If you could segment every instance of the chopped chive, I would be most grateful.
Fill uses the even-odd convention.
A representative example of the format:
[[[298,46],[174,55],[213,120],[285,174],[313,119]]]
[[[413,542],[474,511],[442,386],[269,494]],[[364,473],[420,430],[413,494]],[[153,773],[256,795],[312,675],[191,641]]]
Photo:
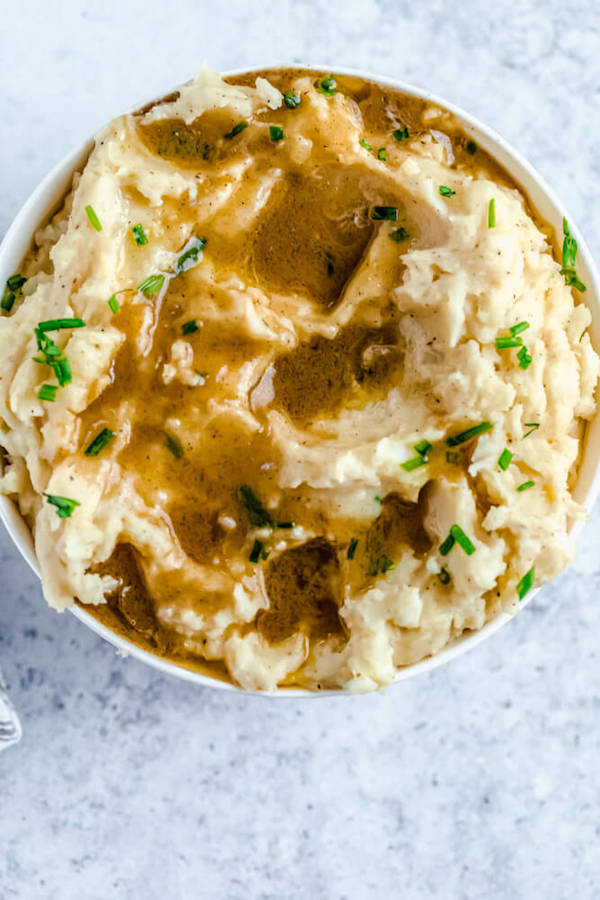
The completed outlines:
[[[93,228],[98,232],[102,231],[102,227],[99,219],[96,213],[91,205],[85,205],[85,211],[89,221]]]
[[[367,151],[371,152],[373,151],[373,147],[372,146],[366,139],[362,138],[359,142],[361,146],[367,150]]]
[[[513,337],[523,332],[529,328],[530,324],[526,321],[521,321],[515,325],[510,327],[510,332]]]
[[[428,452],[432,449],[432,445],[427,440],[423,439],[414,446],[415,451],[420,455],[424,457],[428,454]]]
[[[410,459],[402,463],[401,466],[405,471],[409,472],[415,470],[420,467],[427,464],[428,460],[420,455]]]
[[[387,151],[385,147],[380,147],[377,151],[376,155],[378,160],[383,161],[387,161]]]
[[[164,445],[178,460],[184,455],[184,451],[181,445],[178,440],[169,435],[166,435]]]
[[[48,503],[56,507],[58,518],[69,518],[72,514],[75,508],[81,504],[78,501],[68,498],[55,495],[45,494]]]
[[[460,453],[453,451],[446,451],[446,461],[451,464],[458,464],[460,461]]]
[[[65,386],[72,382],[72,370],[68,359],[64,357],[59,357],[61,358],[55,359],[48,363],[53,369],[59,383],[59,386]]]
[[[353,537],[350,541],[347,551],[347,559],[351,560],[354,559],[356,548],[359,540]]]
[[[527,438],[530,435],[536,430],[540,427],[540,423],[524,423],[524,426],[529,429],[523,436],[523,439]]]
[[[263,542],[256,538],[249,556],[249,561],[256,564],[259,560],[264,550],[264,546]]]
[[[578,278],[576,272],[576,258],[578,246],[576,240],[571,236],[569,227],[566,218],[563,218],[563,228],[564,238],[562,250],[562,267],[560,271],[564,277],[566,285],[574,287],[581,292],[585,291],[586,287]]]
[[[517,336],[505,336],[501,337],[496,337],[496,348],[499,350],[514,348],[519,347],[523,344],[522,338]]]
[[[457,446],[492,429],[492,423],[485,421],[469,428],[464,431],[457,434],[446,439],[447,446],[452,447]]]
[[[137,246],[142,246],[148,244],[148,237],[146,232],[142,224],[137,224],[132,227],[132,231],[135,242]]]
[[[277,522],[273,525],[278,529],[291,529],[295,527],[295,523],[292,521],[284,521],[280,522]]]
[[[454,196],[457,192],[444,185],[440,185],[439,188],[439,194],[444,197],[448,198]]]
[[[381,497],[377,495],[377,496],[374,497],[374,501],[380,504],[383,502]]]
[[[386,554],[382,554],[381,556],[372,558],[369,568],[368,574],[371,576],[376,576],[380,574],[385,574],[396,566],[394,563]]]
[[[248,513],[250,524],[255,527],[274,527],[275,523],[270,513],[248,485],[243,485],[239,487],[238,495],[241,503],[246,509]]]
[[[389,237],[394,241],[398,243],[402,242],[409,238],[409,233],[404,227],[400,226],[399,228],[395,229],[389,233]]]
[[[453,547],[455,543],[455,538],[450,532],[448,535],[440,546],[439,551],[442,556],[446,556],[450,551]]]
[[[225,139],[230,140],[239,134],[245,129],[247,128],[249,123],[245,121],[240,121],[227,133],[224,136]]]
[[[58,319],[48,320],[38,323],[37,330],[42,333],[55,330],[70,329],[84,327],[86,323],[80,318],[60,318]]]
[[[11,291],[16,292],[21,289],[26,282],[27,278],[19,273],[15,273],[7,279],[6,283],[6,287]]]
[[[284,129],[280,126],[269,126],[269,132],[271,141],[276,142],[281,141],[284,136]]]
[[[182,253],[178,259],[174,270],[176,275],[179,275],[190,268],[198,262],[200,252],[204,249],[207,243],[207,238],[203,237],[199,238],[195,238],[192,246]]]
[[[458,545],[462,548],[467,555],[472,555],[475,551],[475,547],[471,541],[461,528],[457,524],[453,524],[450,528],[450,534]]]
[[[120,309],[120,305],[117,299],[116,294],[113,294],[108,300],[107,302],[113,314],[116,314]]]
[[[535,485],[535,483],[533,480],[529,480],[524,482],[517,487],[517,491],[520,492],[524,491],[528,489],[529,489]]]
[[[165,279],[165,275],[161,273],[155,274],[149,276],[138,285],[137,289],[142,295],[148,299],[152,298],[160,291],[164,284]]]
[[[83,453],[87,456],[98,456],[99,454],[114,437],[114,432],[105,427],[98,434],[91,442]]]
[[[408,126],[403,126],[405,127],[395,129],[393,132],[393,136],[396,141],[401,142],[409,139],[409,135]]]
[[[283,99],[285,104],[288,108],[293,109],[297,107],[301,102],[301,98],[299,94],[292,91],[288,91],[283,94]]]
[[[398,216],[398,210],[396,207],[386,206],[374,206],[372,212],[371,220],[380,221],[396,221]]]
[[[3,294],[2,298],[0,302],[0,308],[6,312],[10,312],[13,306],[16,299],[16,294],[12,291],[6,288]]]
[[[42,401],[54,402],[55,401],[58,389],[58,386],[54,385],[47,384],[43,384],[40,389],[37,396]]]
[[[23,286],[27,281],[26,277],[19,273],[15,273],[6,280],[6,286],[0,304],[1,309],[6,312],[10,312],[19,293],[20,293]]]
[[[488,209],[488,228],[492,228],[495,227],[495,198],[491,198],[489,202]]]
[[[193,333],[199,330],[199,326],[195,320],[190,320],[182,325],[182,334],[187,335]]]
[[[520,368],[524,370],[527,369],[532,362],[532,358],[528,351],[526,346],[522,346],[518,353],[517,357],[519,360],[519,364]]]
[[[467,152],[472,155],[476,153],[478,148],[476,143],[472,140],[468,140],[465,146],[466,153]]]
[[[445,585],[449,583],[451,579],[450,574],[446,568],[447,567],[442,567],[437,574],[437,576],[440,582]]]
[[[509,450],[505,448],[502,452],[498,460],[498,464],[500,468],[504,471],[506,471],[513,457],[513,455]]]
[[[337,87],[336,81],[334,77],[330,75],[322,79],[318,83],[318,87],[320,92],[327,97],[331,97],[335,95]]]
[[[535,567],[532,567],[521,579],[518,583],[516,589],[520,599],[522,600],[534,584],[535,574]]]

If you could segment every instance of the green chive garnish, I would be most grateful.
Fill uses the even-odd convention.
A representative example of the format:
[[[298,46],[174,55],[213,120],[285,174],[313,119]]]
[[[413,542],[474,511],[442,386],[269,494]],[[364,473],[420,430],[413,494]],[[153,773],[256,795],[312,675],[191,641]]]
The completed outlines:
[[[285,104],[288,108],[293,109],[297,107],[300,103],[301,99],[300,95],[292,91],[288,91],[283,94],[283,99]]]
[[[243,485],[239,487],[238,496],[240,501],[247,511],[250,523],[253,527],[275,527],[276,524],[270,513],[248,485]]]
[[[280,522],[276,522],[274,527],[278,529],[291,529],[295,527],[295,523],[292,521],[284,521]]]
[[[377,496],[374,497],[375,502],[382,504],[382,502],[383,502],[381,497],[377,495]]]
[[[113,314],[116,314],[120,309],[120,305],[117,299],[116,294],[113,294],[107,302]]]
[[[380,147],[377,151],[377,159],[381,161],[387,161],[387,151],[385,147]]]
[[[489,200],[488,211],[488,228],[492,228],[495,227],[495,199],[493,198]]]
[[[370,152],[374,151],[372,145],[364,138],[359,141],[360,145],[368,151]]]
[[[37,396],[42,401],[54,402],[55,401],[58,389],[58,386],[54,385],[47,384],[43,384],[40,389]]]
[[[578,291],[583,292],[586,290],[586,286],[578,279],[576,272],[576,258],[578,246],[576,240],[571,236],[569,227],[566,218],[563,218],[563,228],[564,238],[562,252],[562,267],[560,271],[565,279],[565,283],[569,286],[575,287]]]
[[[450,532],[439,548],[439,551],[442,556],[446,556],[450,551],[453,547],[455,543],[455,539]]]
[[[405,140],[408,140],[409,136],[409,132],[407,126],[393,130],[393,136],[396,141],[401,142]]]
[[[496,337],[496,348],[499,350],[514,348],[522,346],[523,342],[522,338],[517,336],[506,336],[502,337]]]
[[[68,359],[63,356],[48,363],[53,369],[58,381],[60,387],[65,386],[72,382],[72,370]]]
[[[523,332],[529,328],[530,324],[526,321],[521,321],[515,325],[510,327],[511,336],[515,336]]]
[[[85,455],[90,457],[97,456],[107,445],[114,437],[114,432],[105,427],[98,434],[87,447],[84,452]]]
[[[58,518],[69,518],[72,514],[75,508],[81,504],[78,501],[68,498],[55,495],[45,494],[48,503],[56,507]]]
[[[404,227],[400,226],[399,228],[395,229],[389,233],[389,237],[394,241],[398,243],[402,242],[409,238],[409,234]]]
[[[284,129],[280,126],[269,126],[269,132],[271,141],[276,142],[281,141],[284,136]]]
[[[534,584],[535,574],[535,567],[532,567],[521,579],[518,583],[516,589],[520,599],[522,600]]]
[[[205,247],[207,243],[207,238],[202,237],[200,238],[195,238],[193,245],[188,248],[178,259],[174,270],[176,275],[180,275],[182,272],[186,271],[198,262],[199,254]]]
[[[469,154],[474,155],[477,151],[477,144],[472,140],[468,140],[465,146],[465,149]]]
[[[224,136],[225,139],[230,140],[247,128],[249,123],[245,121],[240,121],[227,133]]]
[[[27,279],[19,273],[15,273],[7,279],[4,293],[0,302],[0,308],[6,312],[10,312],[13,306],[17,296],[20,292]]]
[[[353,537],[350,542],[347,551],[347,558],[350,560],[354,559],[356,548],[359,540]]]
[[[526,346],[522,346],[518,353],[517,357],[519,360],[519,365],[521,369],[527,369],[532,362],[532,358],[528,351]]]
[[[199,326],[195,320],[190,320],[182,325],[182,334],[187,335],[193,333],[199,330]]]
[[[264,545],[262,541],[255,539],[252,549],[249,556],[249,561],[256,564],[259,560],[264,550]]]
[[[428,460],[422,456],[417,456],[406,461],[401,464],[403,469],[408,472],[415,470],[423,465],[427,464]]]
[[[523,436],[523,439],[527,438],[530,435],[536,430],[540,427],[540,423],[524,423],[524,426],[529,429]]]
[[[148,299],[152,298],[160,291],[164,284],[165,278],[164,274],[160,273],[148,276],[147,278],[138,285],[137,289],[142,295]]]
[[[450,188],[442,184],[439,188],[439,194],[444,197],[448,198],[454,196],[456,192]]]
[[[37,330],[42,333],[56,330],[80,328],[85,326],[85,322],[80,318],[60,318],[58,319],[48,320],[38,323]]]
[[[374,206],[372,212],[371,220],[380,221],[396,221],[398,216],[398,210],[396,207],[386,206]]]
[[[90,223],[95,230],[99,232],[102,230],[102,227],[98,217],[91,205],[85,205],[85,211]]]
[[[372,576],[376,576],[380,574],[385,574],[396,566],[394,563],[386,554],[382,554],[381,556],[373,558],[371,561],[368,574]]]
[[[441,555],[446,555],[454,545],[454,543],[458,544],[464,551],[468,555],[472,555],[475,551],[475,547],[471,541],[461,528],[457,524],[453,524],[450,528],[449,535],[441,546],[440,551]],[[448,549],[443,552],[443,548],[447,546]],[[449,543],[451,539],[453,543]]]
[[[498,464],[500,468],[504,471],[506,471],[513,457],[513,455],[509,450],[505,448],[502,452],[498,460]]]
[[[517,491],[520,492],[524,491],[534,486],[535,482],[533,480],[529,480],[524,482],[517,487]]]
[[[336,79],[332,76],[327,76],[319,81],[318,84],[319,91],[324,95],[328,97],[334,96],[336,92],[337,86]]]
[[[178,460],[184,455],[184,451],[181,445],[178,440],[169,435],[166,435],[164,445]]]
[[[432,445],[427,440],[423,439],[414,446],[415,451],[422,456],[425,457],[432,448]]]
[[[132,232],[137,246],[142,246],[148,244],[148,237],[146,232],[142,224],[137,224],[132,227]]]
[[[450,574],[446,568],[447,567],[442,567],[437,574],[437,576],[440,582],[445,585],[449,583],[451,579]]]
[[[479,424],[446,439],[447,446],[452,447],[457,446],[492,429],[492,424],[486,421]]]

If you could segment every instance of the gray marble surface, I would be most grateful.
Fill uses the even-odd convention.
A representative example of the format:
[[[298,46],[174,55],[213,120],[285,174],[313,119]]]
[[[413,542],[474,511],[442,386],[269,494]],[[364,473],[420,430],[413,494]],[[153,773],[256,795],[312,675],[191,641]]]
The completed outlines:
[[[451,898],[594,898],[600,893],[600,736],[599,509],[586,527],[575,564],[496,637],[450,666],[391,689],[386,695],[285,702],[198,689],[122,658],[68,614],[57,616],[43,604],[38,583],[4,536],[0,534],[0,662],[24,724],[23,740],[0,757],[0,898],[79,900],[190,898]],[[600,12],[597,4],[558,0],[452,4],[438,0],[336,0],[236,2],[130,0],[81,3],[61,0],[1,5],[0,235],[41,176],[68,150],[108,117],[191,76],[205,58],[216,68],[291,61],[353,65],[423,84],[485,119],[525,153],[563,197],[600,259],[597,211],[600,207]]]

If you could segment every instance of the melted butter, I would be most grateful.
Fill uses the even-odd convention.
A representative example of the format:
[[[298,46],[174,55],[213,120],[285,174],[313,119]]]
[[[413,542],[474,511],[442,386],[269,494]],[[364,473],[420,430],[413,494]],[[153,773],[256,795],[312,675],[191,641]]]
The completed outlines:
[[[138,126],[142,142],[153,153],[177,167],[199,173],[196,199],[165,199],[160,208],[152,208],[152,238],[169,250],[178,250],[190,234],[208,236],[204,262],[172,281],[160,305],[153,301],[128,303],[113,321],[129,338],[115,361],[110,387],[81,414],[82,449],[104,425],[124,436],[119,449],[109,448],[148,505],[162,510],[185,554],[194,562],[219,569],[232,560],[247,566],[249,519],[239,495],[240,485],[250,485],[258,497],[270,499],[269,510],[278,521],[289,520],[320,536],[272,555],[263,566],[269,607],[259,612],[251,626],[273,645],[301,631],[312,645],[330,638],[342,644],[346,637],[338,614],[344,592],[340,563],[350,536],[362,537],[349,578],[360,586],[373,580],[375,563],[386,558],[393,561],[405,547],[422,556],[431,545],[422,525],[428,487],[423,487],[415,504],[390,493],[365,532],[332,510],[327,515],[305,486],[283,492],[277,487],[280,460],[269,431],[267,412],[274,408],[302,426],[334,415],[343,407],[359,407],[379,399],[402,380],[402,342],[393,310],[365,290],[365,307],[332,338],[309,333],[288,349],[250,335],[242,322],[233,317],[230,291],[221,285],[237,279],[242,292],[247,284],[267,296],[283,295],[283,312],[294,321],[299,296],[312,303],[316,318],[333,316],[351,290],[363,297],[361,278],[367,270],[367,284],[380,282],[383,294],[401,279],[398,245],[388,240],[370,257],[377,236],[402,224],[417,247],[435,242],[440,223],[424,221],[385,172],[341,162],[332,146],[344,138],[345,119],[335,120],[328,144],[315,130],[308,105],[262,113],[254,124],[232,139],[224,137],[238,121],[225,110],[208,111],[189,126],[175,118]],[[104,608],[89,609],[92,615],[147,649],[217,677],[226,677],[223,664],[206,663],[185,648],[181,637],[158,622],[155,612],[156,601],[143,578],[143,563],[135,549],[123,543],[98,570],[117,579],[118,587]],[[428,135],[424,102],[345,75],[338,79],[338,91],[346,96],[374,146],[394,147],[391,130],[406,125],[414,142]],[[447,113],[442,121],[461,171],[510,183],[499,166],[483,152],[468,153],[466,137]],[[239,385],[244,366],[259,362],[258,373],[270,372],[266,400],[247,404],[248,420],[227,414],[228,404],[239,401]],[[186,342],[202,382],[192,386],[164,378],[175,341]],[[300,164],[285,140],[280,145],[269,140],[267,124],[280,124],[292,135],[309,135],[313,143],[309,165]],[[250,85],[260,73],[285,92],[296,79],[322,77],[322,73],[280,70],[250,73],[228,80]],[[448,465],[443,453],[432,451],[428,477],[458,478],[468,465],[468,451],[460,447],[456,465]],[[160,592],[176,601],[190,588],[177,571],[162,574]],[[397,223],[374,223],[368,214],[373,203],[398,207]],[[220,211],[211,209],[211,191],[231,183],[233,200]],[[136,338],[149,309],[154,319],[149,346],[136,352]],[[249,227],[239,228],[231,204],[241,214],[250,212]],[[199,329],[184,337],[181,326],[195,318]],[[175,439],[183,452],[176,456],[165,446],[168,438]],[[270,191],[259,210],[256,199],[265,183]],[[235,181],[235,165],[244,166],[244,174]],[[199,588],[198,604],[208,602]],[[206,316],[209,307],[219,315]]]

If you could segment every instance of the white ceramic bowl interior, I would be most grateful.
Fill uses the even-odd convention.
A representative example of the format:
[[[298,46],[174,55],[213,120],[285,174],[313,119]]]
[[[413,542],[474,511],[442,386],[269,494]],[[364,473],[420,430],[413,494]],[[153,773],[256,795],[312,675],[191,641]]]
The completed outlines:
[[[584,299],[592,315],[590,334],[595,349],[600,352],[600,281],[590,253],[573,219],[548,185],[529,163],[496,132],[456,106],[426,91],[403,82],[357,70],[313,65],[293,67],[329,72],[372,80],[443,107],[453,113],[467,134],[501,163],[523,191],[543,219],[555,228],[557,235],[562,234],[562,218],[566,217],[579,247],[577,272],[587,287]],[[70,186],[73,173],[85,163],[93,144],[91,138],[60,161],[35,189],[14,220],[0,246],[0,286],[18,267],[30,244],[32,235],[58,207]],[[155,655],[131,643],[100,623],[83,609],[74,605],[71,611],[84,624],[119,649],[161,671],[198,684],[233,691],[240,691],[236,686],[191,670]],[[590,511],[600,486],[600,416],[596,417],[587,429],[583,454],[574,496]],[[436,655],[399,671],[395,681],[401,681],[440,666],[484,641],[513,617],[502,613],[478,631],[455,640]],[[0,516],[19,551],[36,574],[40,575],[31,533],[14,503],[0,495]],[[281,697],[316,697],[341,693],[336,691],[311,692],[297,689],[283,689],[271,695]],[[580,520],[573,525],[571,533],[575,538],[584,524]],[[538,591],[533,589],[521,604],[522,609]],[[253,69],[239,69],[224,74],[236,75]]]

